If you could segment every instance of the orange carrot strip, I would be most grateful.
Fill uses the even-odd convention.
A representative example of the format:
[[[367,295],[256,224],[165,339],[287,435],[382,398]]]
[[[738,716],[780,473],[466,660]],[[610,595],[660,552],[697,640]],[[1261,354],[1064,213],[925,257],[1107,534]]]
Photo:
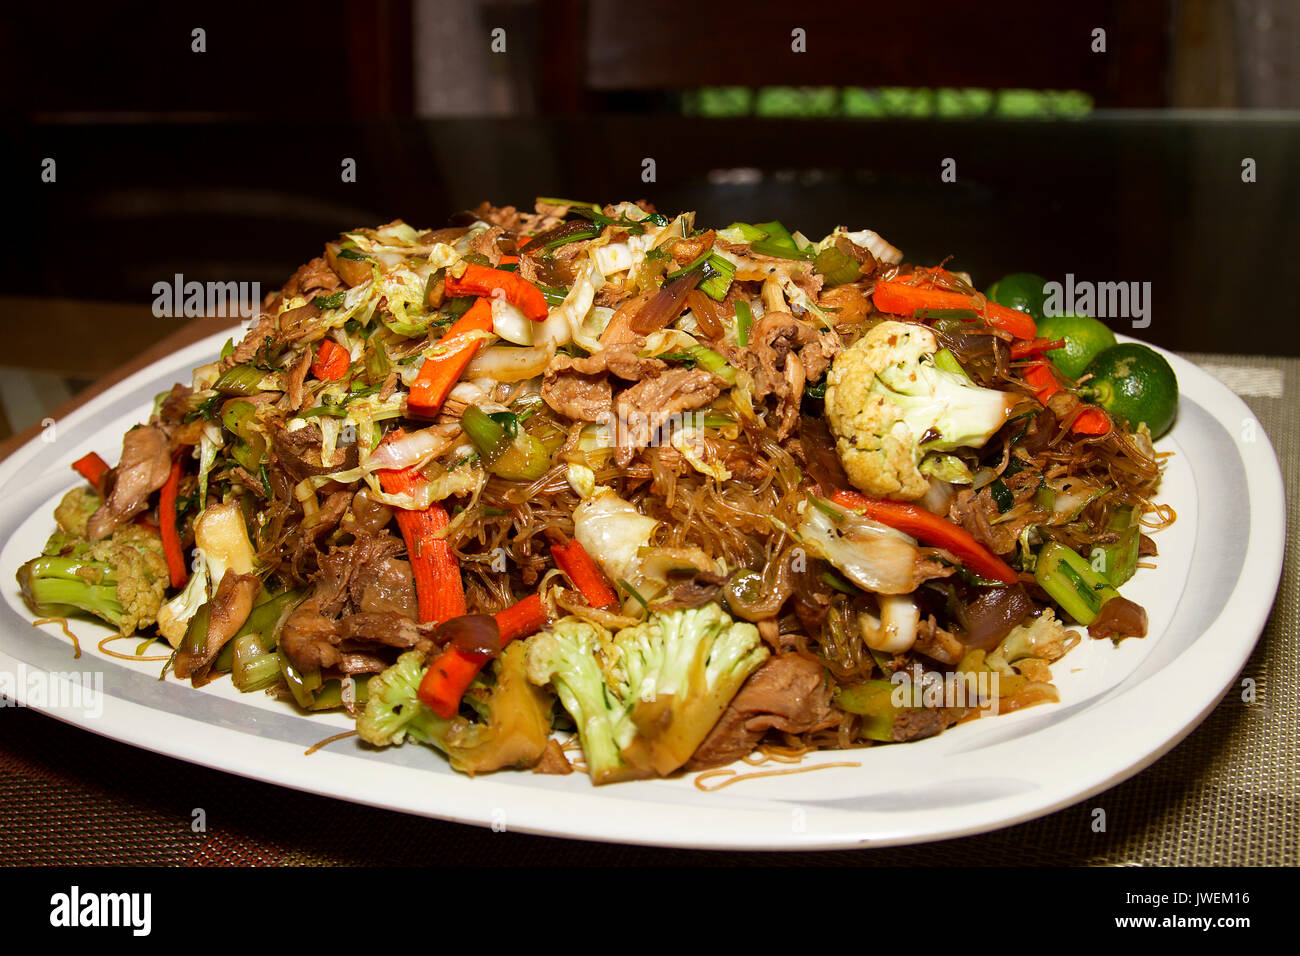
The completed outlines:
[[[437,345],[446,351],[425,360],[416,379],[411,386],[408,398],[408,412],[425,417],[435,416],[448,395],[482,344],[483,338],[466,338],[470,332],[490,332],[493,327],[490,300],[480,297],[464,315],[451,326]]]
[[[449,518],[441,504],[434,502],[424,512],[398,508],[394,509],[397,522],[406,544],[415,584],[419,617],[422,622],[442,622],[466,614],[466,601],[458,564],[448,542],[435,534],[448,526]],[[381,470],[377,472],[382,487],[390,494],[410,493],[424,481],[413,468],[398,470]]]
[[[470,654],[449,645],[432,662],[417,692],[418,697],[437,714],[445,719],[454,717],[465,692],[489,658],[484,655]],[[503,647],[512,640],[531,635],[541,629],[547,623],[547,614],[539,594],[534,594],[495,614]]]
[[[557,565],[569,578],[592,607],[605,607],[617,602],[617,594],[609,585],[597,565],[577,540],[571,539],[566,545],[552,544],[551,551]]]
[[[549,308],[542,292],[534,285],[515,273],[469,263],[459,279],[448,273],[445,286],[446,294],[453,297],[469,295],[490,297],[500,295],[523,312],[530,320],[539,321],[546,319],[549,313]]]

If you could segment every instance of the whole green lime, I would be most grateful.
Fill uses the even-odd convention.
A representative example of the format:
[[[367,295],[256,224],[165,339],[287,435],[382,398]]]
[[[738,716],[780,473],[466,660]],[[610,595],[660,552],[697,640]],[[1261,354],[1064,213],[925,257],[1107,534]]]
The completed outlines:
[[[1104,323],[1090,316],[1068,314],[1047,317],[1038,322],[1038,336],[1052,340],[1064,340],[1065,346],[1045,353],[1068,378],[1078,379],[1092,360],[1103,351],[1116,345],[1117,341],[1115,335]]]
[[[1179,391],[1176,375],[1167,360],[1153,349],[1138,343],[1123,343],[1104,350],[1091,361],[1084,372],[1089,378],[1079,387],[1079,394],[1087,400],[1097,403],[1113,416],[1135,429],[1145,423],[1153,438],[1159,438],[1171,427],[1176,417]]]
[[[1001,305],[1028,313],[1037,320],[1042,319],[1046,295],[1044,288],[1047,282],[1043,277],[1030,273],[1015,273],[1003,277],[992,284],[985,292],[986,298]]]

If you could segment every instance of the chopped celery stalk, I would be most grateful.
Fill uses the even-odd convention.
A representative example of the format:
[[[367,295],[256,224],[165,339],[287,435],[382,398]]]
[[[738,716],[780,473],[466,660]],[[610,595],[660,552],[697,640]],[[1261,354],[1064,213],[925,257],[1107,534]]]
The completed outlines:
[[[545,475],[551,465],[550,455],[545,446],[537,437],[525,430],[521,430],[509,444],[506,449],[488,468],[490,472],[508,480],[525,481],[532,481]]]
[[[313,692],[321,686],[321,676],[319,670],[302,673],[290,663],[288,659],[281,653],[277,652],[280,671],[295,701],[304,709],[311,709],[314,699]]]
[[[480,455],[485,465],[490,467],[505,453],[511,442],[511,437],[504,425],[475,405],[466,406],[461,419],[461,427]]]
[[[919,688],[913,688],[913,698],[917,706],[898,706],[894,699],[895,691],[899,689],[889,680],[869,680],[859,684],[842,688],[836,693],[835,702],[838,707],[860,717],[859,736],[870,740],[893,743],[895,722],[901,716],[920,709]]]
[[[1135,511],[1131,506],[1117,510],[1107,522],[1106,531],[1118,533],[1119,537],[1115,542],[1095,547],[1091,555],[1093,568],[1106,577],[1112,587],[1118,588],[1129,580],[1135,572],[1139,556],[1140,529],[1135,519]]]
[[[227,645],[233,649],[232,682],[237,689],[243,692],[251,692],[268,688],[283,680],[280,665],[282,655],[277,651],[268,649],[257,634],[249,634],[235,639]]]
[[[332,678],[325,681],[322,685],[314,694],[314,699],[309,709],[317,711],[335,709],[343,706],[342,685],[340,680]],[[368,700],[369,677],[354,678],[354,703],[363,704]]]
[[[265,373],[251,364],[235,365],[220,375],[213,386],[216,391],[225,395],[251,396],[264,391],[261,384]]]
[[[767,243],[791,250],[797,250],[796,244],[791,234],[781,222],[775,221],[754,224],[754,228],[765,233]]]
[[[248,418],[256,411],[253,403],[241,400],[229,403],[221,414],[223,426],[234,434],[244,438],[243,427]]]
[[[300,417],[305,418],[324,416],[342,418],[347,416],[347,409],[340,405],[325,404],[307,409],[300,413]]]
[[[737,322],[736,326],[737,332],[737,342],[742,348],[748,346],[748,333],[753,321],[752,311],[748,303],[741,299],[736,299],[735,307]]]
[[[479,452],[482,460],[490,472],[508,480],[534,480],[545,474],[550,467],[550,454],[542,441],[525,429],[519,429],[514,416],[504,422],[472,405],[462,414],[461,427]]]
[[[761,240],[768,238],[768,232],[763,229],[751,224],[739,222],[734,222],[727,227],[725,231],[732,232],[739,232],[744,242],[751,242]]]
[[[180,653],[195,656],[200,656],[206,647],[212,605],[209,601],[202,604],[189,621],[186,632],[179,647]]]
[[[960,376],[967,381],[971,379],[951,351],[944,349],[940,349],[933,356],[934,366],[940,369]]]
[[[1037,556],[1034,574],[1038,583],[1069,616],[1082,625],[1089,625],[1095,620],[1103,605],[1109,600],[1119,596],[1106,578],[1094,571],[1090,563],[1066,545],[1053,541],[1044,546]]]
[[[711,298],[720,302],[725,296],[733,280],[736,268],[731,262],[715,254],[711,254],[705,261],[705,277],[698,288]]]
[[[303,592],[299,590],[288,590],[272,597],[254,607],[243,625],[237,633],[236,638],[254,634],[261,635],[263,642],[268,649],[275,649],[278,643],[278,633],[276,627],[286,609],[293,606],[301,599]]]
[[[856,281],[860,274],[859,263],[833,244],[817,254],[814,260],[814,271],[824,276],[824,287],[830,287],[846,284]]]
[[[702,345],[698,345],[688,348],[687,352],[699,366],[726,381],[729,386],[736,383],[736,370],[730,366],[722,355]]]
[[[787,246],[778,244],[770,240],[752,242],[750,247],[753,252],[772,257],[793,260],[810,261],[814,260],[814,255],[810,252],[797,249],[792,242]]]

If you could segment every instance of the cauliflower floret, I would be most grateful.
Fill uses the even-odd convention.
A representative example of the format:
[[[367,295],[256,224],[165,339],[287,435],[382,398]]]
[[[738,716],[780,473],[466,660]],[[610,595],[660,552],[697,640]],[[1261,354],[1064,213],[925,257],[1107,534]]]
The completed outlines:
[[[918,500],[929,488],[929,483],[918,467],[926,451],[949,451],[961,447],[982,447],[1005,422],[1018,399],[1013,394],[975,386],[962,376],[934,366],[933,357],[939,346],[934,334],[924,326],[887,320],[874,327],[862,339],[836,356],[829,374],[824,406],[847,475],[854,486],[873,496],[902,500]]]
[[[117,529],[109,539],[92,544],[84,555],[85,561],[104,565],[112,569],[116,588],[116,598],[122,610],[119,627],[122,634],[129,634],[154,622],[162,604],[169,581],[169,574],[159,535],[137,525],[127,525]],[[91,584],[99,583],[97,568],[87,572]]]

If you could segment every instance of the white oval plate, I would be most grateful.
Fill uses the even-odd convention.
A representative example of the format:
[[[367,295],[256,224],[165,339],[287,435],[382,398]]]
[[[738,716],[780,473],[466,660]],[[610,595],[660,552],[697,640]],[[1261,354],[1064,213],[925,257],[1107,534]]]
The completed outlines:
[[[1118,645],[1086,639],[1052,669],[1062,701],[955,726],[940,736],[904,745],[810,755],[804,765],[852,760],[861,766],[742,781],[718,792],[703,792],[687,777],[593,787],[582,773],[559,777],[507,772],[469,779],[452,771],[440,754],[417,744],[375,751],[350,738],[305,757],[305,748],[351,725],[343,714],[306,715],[260,694],[239,694],[227,680],[196,690],[174,679],[157,681],[159,664],[121,661],[96,651],[108,629],[84,621],[73,624],[86,652],[76,662],[57,624],[35,628],[15,582],[16,567],[39,552],[53,527],[52,508],[76,479],[68,466],[89,450],[116,461],[125,429],[147,417],[153,397],[217,354],[225,332],[185,348],[100,395],[0,464],[0,690],[30,706],[104,736],[199,764],[314,793],[452,821],[572,838],[695,848],[814,849],[896,845],[973,834],[1025,821],[1077,802],[1142,770],[1174,746],[1208,714],[1244,665],[1266,621],[1279,579],[1285,539],[1283,485],[1275,454],[1261,426],[1243,402],[1207,373],[1167,352],[1182,385],[1178,422],[1158,447],[1172,453],[1160,499],[1178,510],[1178,522],[1156,535],[1159,568],[1140,571],[1124,592],[1149,610],[1150,635]]]

